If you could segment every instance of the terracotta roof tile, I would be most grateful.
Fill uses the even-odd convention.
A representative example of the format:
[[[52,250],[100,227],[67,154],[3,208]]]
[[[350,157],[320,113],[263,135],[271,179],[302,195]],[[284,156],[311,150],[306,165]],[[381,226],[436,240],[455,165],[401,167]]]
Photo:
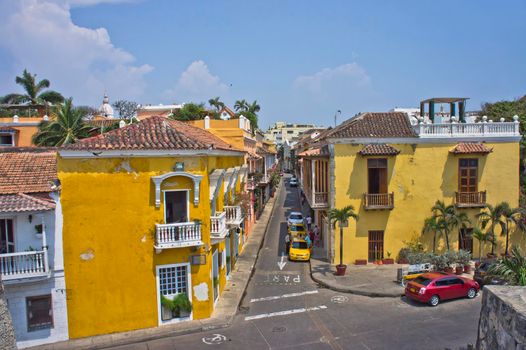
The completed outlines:
[[[358,153],[363,156],[374,156],[383,155],[387,156],[396,155],[400,153],[400,151],[391,146],[387,144],[368,144],[360,151]]]
[[[395,112],[375,113],[367,112],[346,121],[323,135],[323,138],[396,138],[417,137],[417,136],[406,114],[401,112]]]
[[[51,192],[52,181],[57,179],[57,170],[56,153],[51,151],[37,152],[0,152],[0,194],[30,193],[37,192]]]
[[[470,142],[466,143],[458,143],[451,151],[450,149],[450,153],[457,154],[486,154],[491,153],[493,149],[488,147],[481,143],[477,143]]]
[[[0,195],[0,212],[14,212],[37,211],[42,211],[53,210],[55,207],[55,203],[49,197],[49,200],[21,193],[16,194]]]
[[[187,124],[183,122],[157,116],[153,116],[122,128],[116,129],[100,135],[80,140],[77,143],[66,146],[65,149],[70,150],[205,150],[214,149],[236,151],[242,152],[222,140],[218,137],[202,129]]]
[[[319,157],[328,156],[329,154],[327,147],[317,147],[319,148],[315,148],[309,149],[299,153],[298,156],[301,157],[313,157],[317,156]]]

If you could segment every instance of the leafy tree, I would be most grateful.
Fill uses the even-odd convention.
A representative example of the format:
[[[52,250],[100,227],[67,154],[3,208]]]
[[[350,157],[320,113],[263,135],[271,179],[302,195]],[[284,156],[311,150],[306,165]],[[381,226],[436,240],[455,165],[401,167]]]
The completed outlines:
[[[486,115],[490,119],[497,121],[501,118],[505,118],[507,120],[511,122],[514,115],[518,115],[520,119],[523,124],[526,120],[526,95],[521,98],[510,101],[500,101],[493,103],[486,103],[482,104],[482,115]]]
[[[433,235],[433,253],[437,252],[436,251],[436,241],[437,235],[439,235],[445,231],[445,222],[441,220],[436,216],[432,216],[424,220],[425,221],[424,226],[422,230],[422,234],[432,233]]]
[[[215,108],[218,113],[223,107],[224,109],[225,105],[224,103],[220,101],[220,97],[214,97],[216,98],[209,99],[208,102],[210,106]]]
[[[260,110],[261,109],[259,104],[257,103],[257,99],[250,104],[248,104],[247,109],[247,111],[252,113],[257,114]]]
[[[482,255],[482,251],[488,241],[489,241],[493,244],[494,244],[491,240],[490,234],[483,232],[480,228],[476,227],[473,230],[472,237],[478,240],[479,242],[479,260],[481,260]]]
[[[244,99],[240,100],[237,100],[234,105],[234,109],[237,111],[244,112],[248,110],[248,102]]]
[[[115,101],[112,105],[118,112],[121,119],[130,119],[135,116],[138,107],[137,103],[133,101],[123,100],[117,100],[119,101]]]
[[[183,107],[175,112],[171,117],[172,119],[184,121],[193,120],[198,120],[202,119],[207,115],[207,111],[203,103],[195,104],[197,103],[186,103]]]
[[[512,249],[512,253],[511,257],[506,257],[498,261],[493,265],[492,265],[488,271],[490,275],[502,277],[514,285],[522,286],[526,286],[526,259],[521,253],[518,247],[514,246]]]
[[[72,99],[69,98],[60,106],[54,119],[50,121],[42,121],[39,126],[39,131],[33,136],[33,143],[38,146],[48,146],[52,147],[61,146],[73,143],[78,140],[89,136],[90,126],[84,123],[81,112],[73,108]]]
[[[36,79],[36,74],[32,75],[25,68],[21,76],[16,76],[15,82],[23,87],[25,94],[12,93],[1,98],[1,103],[14,104],[22,104],[26,103],[32,105],[36,105],[49,103],[54,104],[61,103],[64,101],[64,97],[58,92],[51,90],[44,90],[50,87],[50,81],[46,79],[41,80],[37,82]]]
[[[437,200],[435,204],[432,208],[433,214],[436,218],[437,222],[443,229],[444,234],[446,239],[446,245],[448,252],[450,249],[449,236],[453,229],[458,228],[464,228],[471,223],[466,213],[462,212],[461,213],[457,212],[455,206],[451,204],[446,206],[443,201]]]
[[[476,217],[480,220],[482,230],[487,228],[487,232],[489,235],[489,239],[494,243],[496,243],[495,230],[496,226],[501,228],[501,232],[505,232],[506,228],[506,221],[503,217],[503,213],[510,206],[504,202],[497,204],[494,208],[491,204],[487,204],[484,211],[477,214]],[[494,255],[494,250],[495,244],[492,244],[491,254]]]
[[[505,246],[505,255],[508,255],[510,229],[513,227],[517,230],[524,232],[526,231],[526,226],[524,222],[524,209],[520,208],[511,208],[507,202],[503,202],[504,207],[503,209],[502,216],[506,223],[505,230],[500,233],[506,237]]]
[[[354,208],[351,204],[341,209],[332,208],[329,212],[329,219],[335,229],[337,223],[339,224],[340,232],[340,266],[343,265],[343,227],[347,225],[350,217],[356,221],[359,219],[358,213],[357,215]]]

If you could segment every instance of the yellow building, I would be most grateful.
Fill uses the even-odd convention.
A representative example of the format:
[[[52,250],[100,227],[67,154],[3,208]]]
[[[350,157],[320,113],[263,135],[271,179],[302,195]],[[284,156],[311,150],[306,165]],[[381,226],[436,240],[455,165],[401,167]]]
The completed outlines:
[[[444,201],[446,205],[454,204],[459,212],[466,212],[474,226],[477,222],[475,215],[481,211],[486,204],[494,205],[504,201],[517,208],[519,202],[519,142],[521,138],[518,121],[508,122],[499,121],[459,122],[453,117],[447,120],[410,118],[405,113],[392,112],[388,113],[364,113],[345,122],[333,129],[324,132],[312,143],[310,148],[300,153],[301,184],[307,201],[311,208],[314,222],[321,229],[323,245],[330,261],[339,261],[339,229],[332,228],[327,219],[329,209],[353,205],[360,218],[357,222],[351,221],[344,231],[344,263],[353,263],[358,259],[373,261],[379,258],[396,257],[402,247],[415,236],[419,236],[428,250],[432,250],[432,234],[421,235],[425,219],[431,216],[431,208],[437,200]],[[472,228],[468,227],[460,233],[457,229],[449,236],[451,247],[471,250],[478,257],[478,242],[469,237]],[[513,232],[510,243],[525,246],[525,235]],[[499,236],[496,252],[503,252],[504,237]],[[444,250],[443,238],[439,243],[439,249]],[[486,252],[491,247],[487,243]]]
[[[38,126],[44,119],[41,117],[21,117],[16,116],[12,117],[0,117],[0,148],[5,147],[29,147],[34,146],[32,142],[32,138],[38,131]]]
[[[65,273],[67,286],[69,337],[74,338],[159,326],[191,319],[209,318],[243,242],[237,229],[242,221],[241,209],[236,200],[247,177],[247,169],[243,165],[244,153],[204,130],[176,121],[160,117],[151,117],[134,124],[83,140],[60,151],[58,162],[58,174],[61,184]],[[187,295],[192,305],[191,312],[173,308],[169,301],[183,294]]]

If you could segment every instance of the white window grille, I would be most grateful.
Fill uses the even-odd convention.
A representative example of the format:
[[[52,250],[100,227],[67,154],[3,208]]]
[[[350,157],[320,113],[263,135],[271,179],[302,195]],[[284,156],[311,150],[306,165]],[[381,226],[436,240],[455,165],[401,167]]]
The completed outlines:
[[[181,293],[187,293],[188,287],[187,270],[187,266],[186,265],[182,266],[177,266],[171,267],[159,268],[159,277],[160,293],[165,296],[170,296],[175,295]]]

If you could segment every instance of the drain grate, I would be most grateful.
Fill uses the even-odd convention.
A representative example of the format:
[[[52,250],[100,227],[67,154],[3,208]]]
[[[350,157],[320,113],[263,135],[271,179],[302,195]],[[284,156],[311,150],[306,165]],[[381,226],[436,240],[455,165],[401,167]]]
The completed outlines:
[[[240,314],[246,314],[248,313],[250,308],[245,306],[239,306],[238,310]]]

